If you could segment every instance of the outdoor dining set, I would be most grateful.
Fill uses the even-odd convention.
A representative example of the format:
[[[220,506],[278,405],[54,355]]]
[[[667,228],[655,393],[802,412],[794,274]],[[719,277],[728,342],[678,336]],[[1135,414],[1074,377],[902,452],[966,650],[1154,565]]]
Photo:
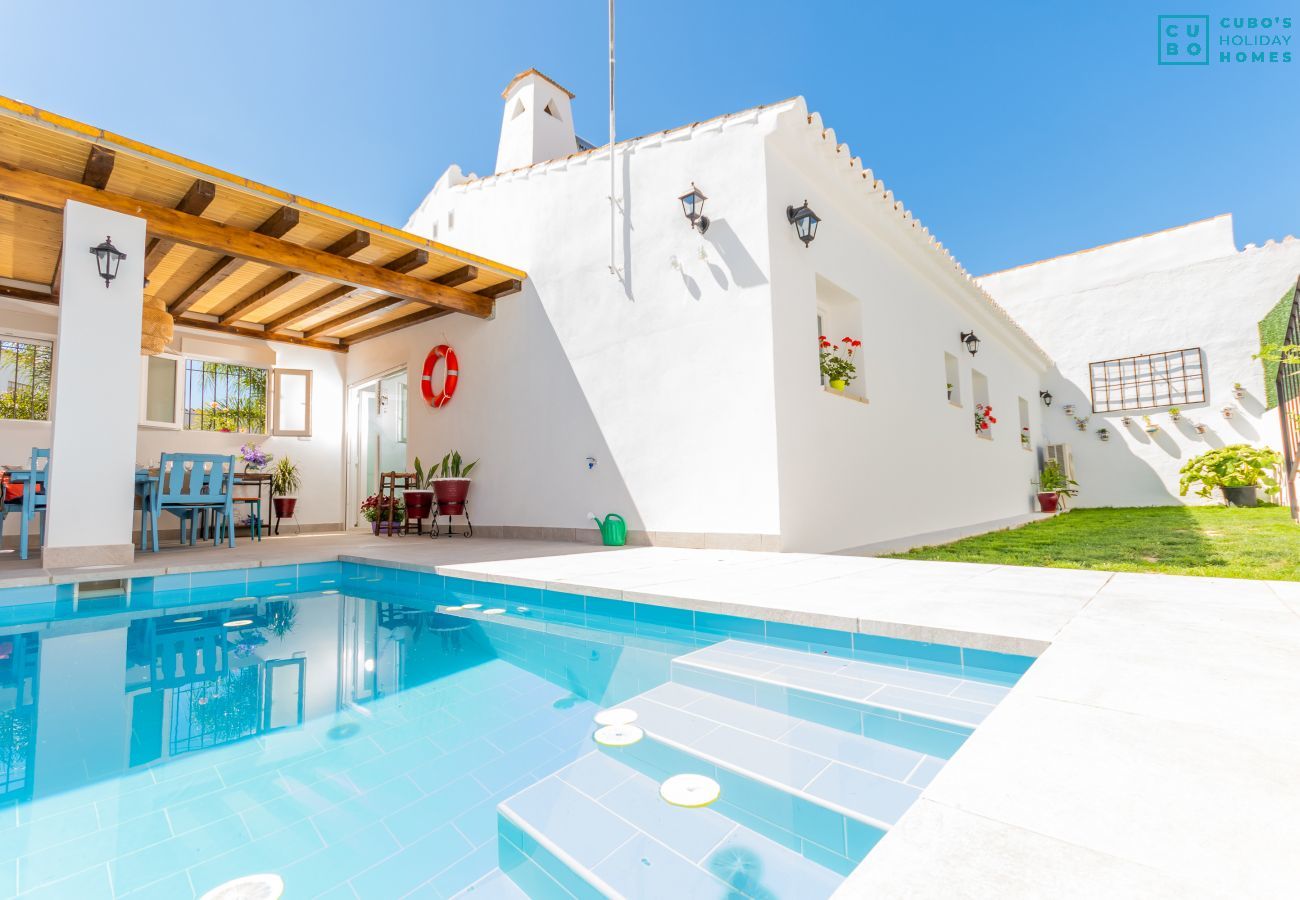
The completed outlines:
[[[235,455],[192,453],[162,453],[157,466],[139,466],[135,473],[135,488],[140,516],[140,550],[159,551],[159,522],[164,512],[177,517],[181,544],[195,545],[200,535],[218,547],[223,541],[231,548],[235,545],[235,526],[241,522],[235,510],[246,516],[251,539],[262,540],[262,485],[271,486],[271,475],[259,472],[237,472]],[[3,536],[4,521],[11,512],[20,514],[19,558],[28,559],[32,520],[39,516],[39,540],[44,543],[48,497],[53,488],[51,476],[52,462],[49,448],[33,448],[28,467],[6,467],[0,473],[4,501],[0,509],[0,540]]]

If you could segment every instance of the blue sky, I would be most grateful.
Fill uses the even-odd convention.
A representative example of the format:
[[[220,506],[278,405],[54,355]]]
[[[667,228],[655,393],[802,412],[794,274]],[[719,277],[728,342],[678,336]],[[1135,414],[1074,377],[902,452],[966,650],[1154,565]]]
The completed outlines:
[[[1232,211],[1239,245],[1300,232],[1300,56],[1290,64],[1174,68],[1156,66],[1156,16],[1188,5],[1141,2],[1075,4],[622,0],[619,21],[619,134],[628,137],[799,94],[973,272],[980,273]],[[604,0],[338,3],[327,0],[122,1],[95,9],[63,0],[0,0],[6,35],[0,61],[0,92],[291,191],[399,226],[449,162],[483,173],[493,169],[503,87],[515,72],[534,65],[574,91],[578,132],[599,144],[606,139],[606,21]],[[1300,4],[1290,0],[1273,14],[1294,14],[1300,33]],[[1232,8],[1199,7],[1214,19]]]

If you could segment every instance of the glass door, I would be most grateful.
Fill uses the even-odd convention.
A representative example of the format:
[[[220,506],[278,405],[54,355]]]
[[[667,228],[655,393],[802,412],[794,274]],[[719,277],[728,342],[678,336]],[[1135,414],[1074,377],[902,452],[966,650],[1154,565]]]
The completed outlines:
[[[349,489],[350,521],[356,527],[367,527],[367,523],[360,517],[359,508],[362,500],[378,491],[380,473],[387,471],[405,471],[407,466],[407,372],[403,369],[353,387],[350,412],[354,427],[350,444]]]

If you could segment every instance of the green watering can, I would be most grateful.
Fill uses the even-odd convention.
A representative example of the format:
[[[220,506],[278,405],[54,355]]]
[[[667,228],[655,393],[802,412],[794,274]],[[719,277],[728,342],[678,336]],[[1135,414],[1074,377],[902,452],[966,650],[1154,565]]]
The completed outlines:
[[[597,523],[602,536],[603,544],[607,546],[624,546],[626,542],[627,530],[625,521],[621,516],[615,513],[610,513],[602,520],[594,514],[588,514]]]

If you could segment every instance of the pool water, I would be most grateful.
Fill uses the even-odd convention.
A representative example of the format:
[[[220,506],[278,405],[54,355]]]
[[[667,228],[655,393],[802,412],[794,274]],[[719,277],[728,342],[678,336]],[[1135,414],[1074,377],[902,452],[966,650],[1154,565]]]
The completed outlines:
[[[799,897],[826,897],[896,822],[1032,659],[349,563],[327,563],[139,579],[107,592],[51,585],[0,591],[0,896],[194,898],[238,877],[270,872],[283,879],[286,897]],[[658,793],[663,780],[682,773],[705,775],[721,788],[717,802],[695,809],[669,805]],[[595,714],[612,706],[632,710],[642,737],[626,747],[604,747],[593,740]]]

